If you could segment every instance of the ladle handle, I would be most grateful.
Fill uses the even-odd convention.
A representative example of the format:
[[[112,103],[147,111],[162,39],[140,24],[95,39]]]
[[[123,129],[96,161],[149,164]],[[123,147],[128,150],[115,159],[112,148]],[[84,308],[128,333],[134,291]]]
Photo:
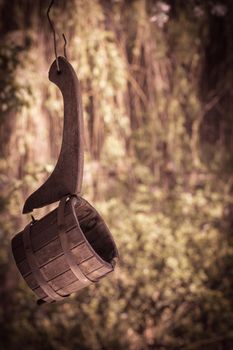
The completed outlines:
[[[31,212],[35,208],[39,208],[60,200],[65,196],[71,194],[79,194],[81,191],[83,175],[84,153],[84,140],[83,121],[82,106],[80,86],[76,73],[70,63],[63,57],[58,57],[59,65],[61,72],[57,72],[56,60],[50,67],[49,76],[50,81],[57,85],[63,95],[64,105],[64,121],[62,145],[57,163],[53,171],[45,183],[29,196],[24,205],[23,213]]]

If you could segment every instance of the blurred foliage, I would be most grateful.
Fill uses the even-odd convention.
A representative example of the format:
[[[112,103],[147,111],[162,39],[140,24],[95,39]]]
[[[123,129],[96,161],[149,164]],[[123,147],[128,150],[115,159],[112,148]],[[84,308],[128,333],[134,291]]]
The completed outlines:
[[[128,1],[74,0],[57,4],[52,11],[58,33],[66,32],[68,40],[68,57],[75,68],[82,85],[85,126],[86,157],[83,193],[103,215],[116,240],[121,258],[119,266],[113,274],[62,303],[37,307],[34,297],[17,271],[10,250],[10,240],[30,219],[21,216],[21,209],[25,199],[51,172],[60,148],[62,128],[62,102],[56,87],[49,82],[46,75],[54,56],[51,35],[46,18],[47,2],[9,2],[1,0],[0,5],[1,16],[0,75],[0,267],[1,286],[0,331],[0,350],[31,349],[55,350],[76,349],[205,349],[218,350],[233,349],[233,267],[232,138],[229,133],[232,128],[232,69],[228,66],[232,56],[229,32],[232,28],[232,4],[228,1],[186,1]],[[219,53],[219,25],[224,43],[224,58]],[[42,216],[47,209],[36,210],[36,217]],[[61,53],[63,41],[58,39],[58,48]]]

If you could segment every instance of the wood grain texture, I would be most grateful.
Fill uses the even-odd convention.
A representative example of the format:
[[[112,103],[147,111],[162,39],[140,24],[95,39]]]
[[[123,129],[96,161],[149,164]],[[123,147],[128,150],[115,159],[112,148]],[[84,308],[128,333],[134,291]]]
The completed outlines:
[[[72,196],[64,206],[63,225],[68,249],[73,259],[82,273],[87,279],[86,283],[79,279],[72,270],[61,244],[58,225],[58,209],[54,210],[30,226],[30,244],[33,256],[39,269],[39,272],[44,278],[42,285],[32,269],[26,253],[23,238],[26,232],[26,228],[14,237],[12,241],[12,249],[15,260],[20,272],[28,285],[35,293],[39,298],[46,302],[51,302],[55,300],[45,291],[52,289],[56,295],[65,297],[69,294],[79,290],[96,281],[102,278],[113,270],[115,265],[115,260],[118,256],[117,248],[109,231],[103,220],[96,210],[84,199],[80,197]],[[44,282],[50,287],[43,288]],[[56,300],[60,300],[59,296]]]
[[[83,148],[84,141],[83,140],[83,123],[82,106],[80,86],[77,76],[73,68],[67,60],[63,57],[58,57],[61,72],[57,73],[56,61],[52,63],[49,73],[49,78],[61,91],[64,102],[64,123],[62,144],[58,160],[54,170],[47,180],[42,186],[29,196],[24,205],[23,213],[27,213],[33,211],[34,208],[39,208],[58,201],[67,194],[79,194],[81,190],[83,174],[84,153]]]

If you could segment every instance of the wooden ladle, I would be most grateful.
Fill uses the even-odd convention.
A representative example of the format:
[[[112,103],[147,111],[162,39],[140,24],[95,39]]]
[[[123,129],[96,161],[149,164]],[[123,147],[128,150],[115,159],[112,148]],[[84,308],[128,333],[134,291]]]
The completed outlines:
[[[47,205],[58,201],[65,196],[71,194],[79,194],[81,190],[83,174],[84,154],[84,140],[83,123],[82,106],[80,86],[76,73],[70,63],[63,57],[58,57],[60,72],[57,71],[56,59],[52,64],[49,71],[49,80],[58,86],[62,94],[64,102],[64,121],[62,145],[57,163],[53,171],[45,183],[41,186],[27,198],[23,208],[23,213],[28,213],[32,211],[36,208],[40,208]]]

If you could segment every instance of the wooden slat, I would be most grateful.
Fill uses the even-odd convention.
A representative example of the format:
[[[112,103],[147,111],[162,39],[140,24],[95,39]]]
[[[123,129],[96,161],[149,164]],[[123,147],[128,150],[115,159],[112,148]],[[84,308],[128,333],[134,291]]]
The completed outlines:
[[[29,265],[26,259],[23,260],[23,261],[17,264],[18,267],[22,275],[25,276],[31,272],[30,266]]]
[[[71,250],[73,248],[82,242],[84,242],[83,234],[78,231],[78,227],[76,227],[66,232],[68,244]]]
[[[54,210],[50,212],[44,216],[40,219],[36,221],[35,226],[36,224],[37,229],[39,232],[44,230],[46,228],[50,226],[55,224],[56,222],[56,209],[54,209]]]
[[[43,288],[38,287],[33,290],[39,298],[43,298],[47,297],[47,296],[42,289]]]
[[[48,228],[48,232],[44,231],[45,232],[40,232],[40,238],[38,232],[39,231],[33,232],[31,234],[32,240],[34,244],[33,251],[36,252],[44,248],[46,249],[46,245],[52,243],[57,237],[57,230],[51,231],[52,227]],[[82,239],[81,235],[78,235],[77,230],[72,224],[72,221],[71,214],[69,218],[68,216],[67,225],[68,229],[67,236],[68,241],[70,241],[70,246],[71,248],[80,243]],[[14,253],[14,255],[16,262],[19,262],[26,258],[23,245],[22,238],[22,234],[20,234],[20,239],[17,240],[17,245],[13,247]],[[49,241],[46,243],[47,239]],[[14,242],[14,238],[12,242]]]
[[[43,266],[42,269],[45,273],[49,281],[50,280],[58,275],[70,269],[64,258],[62,254],[63,254],[61,248],[59,240],[54,240],[49,244],[35,253],[37,259],[40,266]],[[84,243],[72,249],[72,253],[76,256],[77,264],[83,263],[81,262],[87,259],[92,256],[92,252],[90,251],[85,243]],[[86,273],[92,272],[90,271],[99,267],[99,262],[95,257],[86,261],[85,263],[81,264],[81,269]],[[20,271],[24,275],[30,272],[30,268],[25,260],[19,264]],[[73,235],[73,239],[79,236],[75,234],[75,230],[72,231],[68,232],[68,234]]]
[[[22,239],[23,231],[22,231],[13,238],[12,243],[12,248],[14,256],[16,263],[18,263],[24,259],[26,258],[25,252],[24,250],[23,243]]]
[[[82,232],[80,232],[75,218],[70,209],[70,205],[66,205],[65,210],[65,226],[68,244],[72,254],[74,255],[78,265],[84,274],[91,279],[98,280],[113,270],[111,266],[103,262],[105,260],[110,262],[115,255],[115,249],[108,229],[95,209],[87,202],[83,199],[79,200],[78,204],[75,204],[75,209]],[[58,235],[57,218],[57,209],[55,209],[31,227],[31,237],[33,250],[39,266],[50,286],[56,291],[65,295],[72,293],[84,287],[83,283],[79,281],[70,269],[63,252]],[[51,301],[38,285],[34,277],[26,260],[22,238],[23,231],[15,236],[12,242],[13,253],[19,269],[28,284],[38,297],[48,301]],[[99,260],[97,254],[103,259],[103,261]],[[84,240],[84,234],[88,242]]]
[[[41,269],[45,274],[48,280],[52,280],[53,279],[57,276],[62,274],[70,269],[70,268],[63,254],[57,258],[43,266]],[[90,258],[92,256],[92,252],[87,248],[85,243],[84,243],[80,245],[79,245],[73,249],[72,248],[72,252],[75,256],[77,261],[77,264],[80,264],[80,268],[82,269],[82,264],[84,264],[84,268],[87,268],[87,265],[85,265],[85,260]],[[91,263],[91,261],[88,266],[90,266],[93,270]],[[89,272],[92,270],[88,271]]]
[[[86,238],[89,242],[94,242],[96,240],[100,240],[98,239],[102,238],[98,233],[100,232],[98,232],[100,227],[102,226],[102,222],[96,222],[95,226],[88,230],[85,229],[87,228],[83,228],[83,230],[82,230]]]
[[[63,255],[63,253],[59,239],[56,239],[37,251],[35,253],[39,266],[42,267],[51,262],[62,255]],[[82,237],[77,233],[77,229],[67,232],[67,238],[70,243],[70,246],[71,250],[75,247],[74,254],[77,258],[77,264],[84,260],[85,259],[90,257],[90,253],[87,250],[86,246],[82,245],[82,247],[78,249],[77,245],[80,245],[83,241],[82,242]],[[18,262],[18,267],[24,276],[30,272],[30,268],[25,258],[24,260],[19,263]]]
[[[50,280],[63,273],[68,270],[69,270],[69,266],[65,259],[64,255],[62,255],[51,262],[43,266],[41,269],[44,273],[48,280]]]
[[[69,270],[51,280],[50,281],[51,285],[53,286],[56,291],[62,287],[63,287],[72,283],[76,281],[77,281],[77,277],[75,276],[71,270]],[[54,286],[59,286],[59,288],[55,289],[57,288]]]
[[[83,288],[83,284],[79,281],[77,281],[69,285],[64,287],[63,289],[62,287],[62,291],[67,293],[68,294],[75,292]],[[60,293],[60,290],[59,291]]]
[[[56,291],[62,288],[63,286],[68,285],[76,281],[77,279],[75,275],[73,274],[71,270],[69,270],[65,272],[51,280],[49,282],[53,289]],[[32,274],[29,274],[25,279],[26,281],[30,287],[30,288],[34,290],[38,288],[39,286],[37,282],[34,278]],[[41,295],[37,295],[40,297],[41,297]]]
[[[110,268],[106,266],[103,266],[98,269],[93,271],[87,275],[87,276],[91,278],[98,279],[105,276],[106,274],[111,272],[113,270],[111,269]]]
[[[53,260],[58,256],[63,254],[63,251],[59,239],[57,239],[52,241],[42,248],[38,250],[34,253],[36,258],[39,265],[40,266],[41,266],[48,263]]]
[[[81,228],[83,229],[81,230],[87,230],[92,228],[93,225],[94,227],[94,219],[96,222],[97,218],[95,213],[92,213],[92,215],[89,214],[87,217],[83,218],[78,218],[79,223]]]
[[[71,270],[68,270],[54,278],[49,281],[51,285],[56,291],[64,287],[69,285],[74,282],[78,280]],[[97,279],[102,277],[108,273],[112,271],[112,269],[105,265],[91,272],[86,275],[90,278],[92,278]],[[29,275],[25,277],[25,279],[28,284],[33,290],[39,287],[36,281],[31,273]],[[41,297],[43,296],[39,295],[37,296]]]
[[[20,232],[13,237],[12,242],[12,249],[15,250],[20,244],[21,246],[22,240],[22,232],[24,231],[22,231]]]
[[[30,274],[25,277],[24,276],[25,280],[30,287],[31,289],[35,289],[39,287],[38,283],[37,282],[32,273],[30,273]]]
[[[87,207],[86,203],[87,202],[82,199],[84,198],[79,198],[81,197],[77,198],[77,202],[76,200],[74,207],[75,205],[75,210],[76,210],[80,213],[84,212],[85,210],[90,209],[90,208],[89,204]]]
[[[41,231],[37,228],[37,224],[35,224],[32,228],[31,232],[31,236],[33,251],[35,251],[41,248],[54,239],[56,239],[58,233],[57,222],[54,223],[54,224],[45,228]],[[65,229],[68,230],[75,226],[76,222],[74,217],[71,213],[65,217]]]
[[[101,262],[95,257],[93,257],[89,259],[80,264],[79,266],[84,274],[86,275],[94,270],[95,270],[102,266]]]
[[[38,220],[36,220],[36,225],[32,227],[34,230],[35,226],[36,226],[36,232],[34,232],[35,235],[39,234],[37,233],[37,230],[40,234],[41,230],[42,232],[50,226],[56,224],[57,218],[57,209],[54,209],[54,210],[50,212],[40,219]],[[16,235],[13,239],[12,242],[12,246],[15,250],[17,246],[21,245],[22,238],[21,237],[23,230],[17,234]],[[69,206],[66,206],[65,209],[65,216],[70,215],[72,215],[70,211]]]
[[[76,257],[77,264],[79,264],[83,262],[85,260],[93,256],[93,253],[87,245],[86,243],[83,243],[77,246],[73,249],[71,250],[72,254]]]
[[[108,234],[107,229],[104,223],[100,221],[93,229],[89,231],[84,233],[87,239],[94,250],[102,259],[108,262],[111,262],[112,258],[114,257],[115,253],[113,245],[111,238]]]
[[[57,227],[57,223],[55,220],[55,223],[51,224],[51,226],[44,228],[41,232],[39,229],[39,225],[38,227],[39,221],[34,225],[36,226],[32,226],[32,234],[31,232],[33,250],[36,251],[41,248],[54,239],[56,239],[57,234],[58,230]],[[71,212],[70,214],[65,215],[65,227],[66,231],[70,231],[71,230],[76,226],[76,222],[74,217]]]
[[[80,211],[80,208],[75,207],[75,210],[78,220],[83,220],[87,218],[89,218],[87,217],[93,213],[90,208],[86,208],[83,210],[82,208]]]

